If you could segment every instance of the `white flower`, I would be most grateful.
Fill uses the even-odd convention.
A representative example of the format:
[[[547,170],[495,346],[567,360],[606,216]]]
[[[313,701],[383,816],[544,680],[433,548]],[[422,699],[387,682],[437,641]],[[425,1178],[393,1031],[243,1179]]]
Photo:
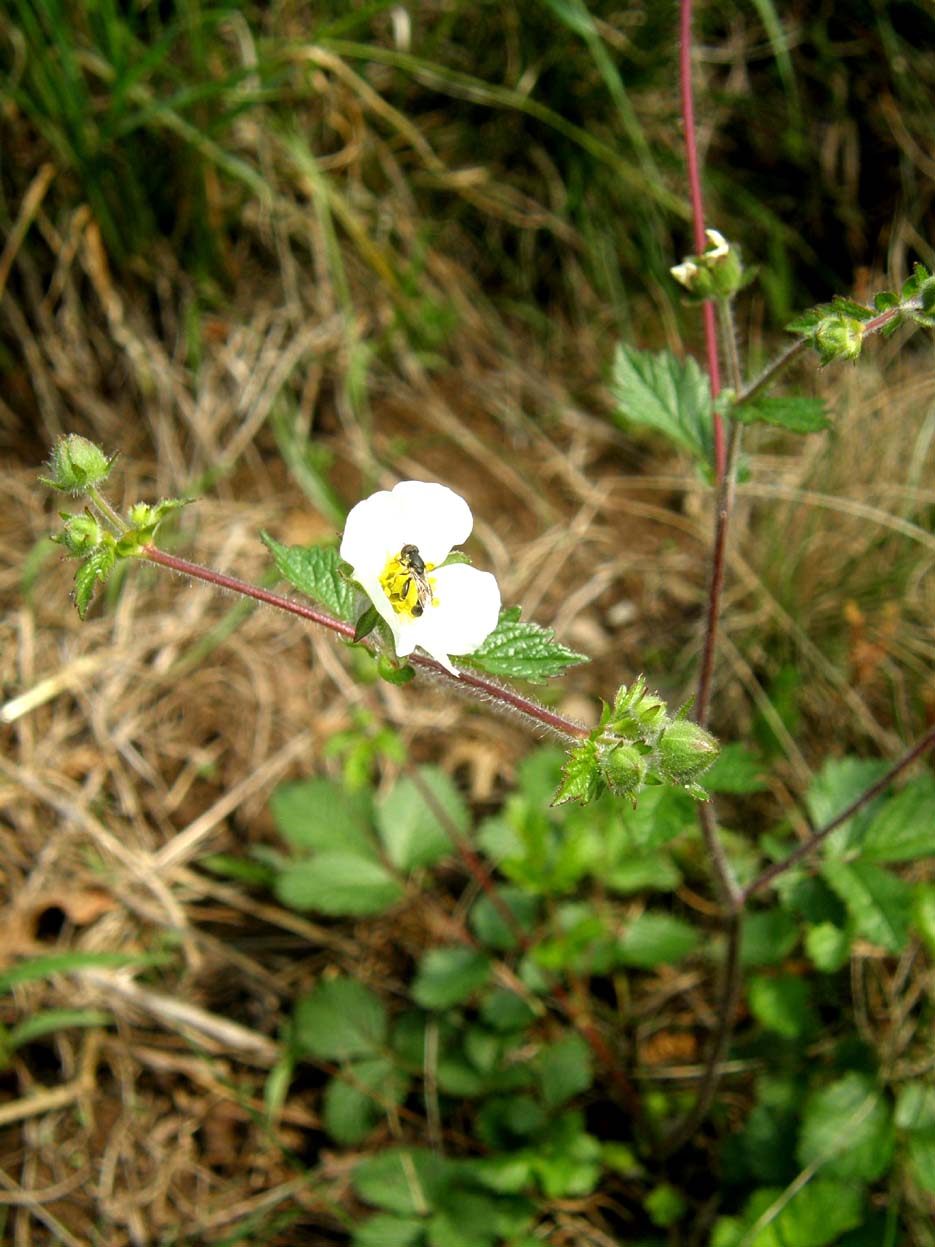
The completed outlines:
[[[498,622],[501,599],[495,576],[460,562],[441,567],[453,548],[466,540],[474,524],[470,508],[462,498],[443,485],[404,480],[389,491],[379,491],[354,506],[347,519],[340,549],[341,558],[351,565],[354,576],[392,632],[397,657],[408,657],[417,645],[456,676],[450,656],[476,651]]]

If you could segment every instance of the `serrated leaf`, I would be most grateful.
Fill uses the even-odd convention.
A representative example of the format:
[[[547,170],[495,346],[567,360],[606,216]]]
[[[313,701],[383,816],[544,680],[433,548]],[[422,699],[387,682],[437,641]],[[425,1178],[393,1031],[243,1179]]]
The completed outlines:
[[[845,904],[855,931],[873,943],[891,952],[900,952],[905,948],[908,938],[911,890],[904,881],[872,863],[856,862],[848,864],[840,862],[826,862],[822,867],[822,874],[828,884]]]
[[[696,930],[687,923],[671,915],[647,911],[639,915],[628,927],[618,945],[617,950],[618,961],[622,964],[639,968],[651,968],[660,964],[669,964],[679,961],[693,951],[697,944],[698,936]]]
[[[387,1150],[363,1160],[353,1171],[352,1183],[359,1197],[374,1206],[389,1212],[425,1216],[434,1208],[449,1184],[451,1171],[449,1162],[425,1148],[400,1148]]]
[[[935,855],[935,778],[926,773],[912,780],[876,810],[860,842],[861,860],[877,862],[904,862]]]
[[[615,354],[611,389],[619,405],[614,417],[619,425],[651,428],[662,433],[680,448],[686,451],[704,468],[709,469],[712,459],[713,435],[713,413],[708,380],[696,361],[690,357],[679,359],[667,351],[652,354],[619,344]]]
[[[894,1136],[890,1109],[881,1092],[867,1075],[852,1071],[810,1096],[805,1104],[797,1154],[800,1165],[818,1167],[828,1176],[848,1181],[875,1181],[887,1170],[892,1155]]]
[[[340,620],[349,623],[354,621],[357,594],[353,587],[340,573],[340,558],[336,547],[326,545],[309,547],[284,546],[266,533],[261,533],[262,539],[271,552],[280,574],[296,588],[321,605]]]
[[[317,854],[313,858],[288,864],[275,879],[275,893],[282,903],[299,910],[313,910],[335,916],[364,916],[383,913],[401,899],[404,890],[380,863],[352,853],[332,851]]]
[[[268,803],[279,833],[293,846],[300,849],[352,853],[375,859],[376,851],[372,829],[373,814],[370,796],[366,791],[350,793],[341,785],[325,777],[315,777],[302,781],[280,785],[273,793]]]
[[[604,788],[599,766],[597,746],[593,740],[586,740],[580,745],[571,750],[567,757],[562,770],[562,779],[552,799],[551,804],[557,806],[573,800],[585,805],[596,798]]]
[[[445,1009],[464,1001],[487,982],[491,966],[489,956],[470,948],[460,947],[431,949],[423,955],[411,990],[412,998],[425,1009]]]
[[[297,1054],[309,1054],[320,1059],[342,1061],[352,1058],[373,1057],[380,1053],[386,1042],[387,1022],[384,1006],[377,995],[361,983],[349,978],[335,978],[320,983],[297,1002],[293,1022],[293,1043]]]
[[[437,863],[453,851],[448,825],[462,837],[467,833],[469,817],[465,801],[449,777],[436,767],[418,767],[418,782],[410,776],[401,777],[386,796],[376,805],[376,821],[379,834],[389,859],[398,870],[407,871]],[[428,800],[423,789],[428,790]]]
[[[559,1041],[544,1048],[539,1057],[538,1069],[542,1100],[546,1108],[553,1109],[589,1088],[593,1080],[593,1064],[591,1050],[587,1042],[577,1033],[571,1032]]]
[[[819,432],[832,426],[826,415],[826,405],[823,399],[797,396],[781,397],[758,397],[732,408],[729,415],[743,424],[763,423],[782,428],[794,433],[803,434]]]
[[[116,562],[116,553],[114,547],[109,544],[96,549],[78,568],[75,575],[73,598],[80,618],[84,620],[98,586],[105,583]]]
[[[886,772],[888,764],[878,759],[863,759],[845,757],[826,761],[820,772],[812,778],[806,796],[806,804],[815,826],[820,827],[833,820]],[[877,803],[872,803],[838,828],[825,841],[822,849],[824,856],[836,858],[848,853],[861,841]]]
[[[589,661],[586,657],[554,640],[554,630],[518,618],[518,611],[502,611],[497,627],[487,637],[479,648],[462,660],[467,665],[475,666],[493,675],[534,682],[541,682],[551,677],[559,675],[570,666]]]

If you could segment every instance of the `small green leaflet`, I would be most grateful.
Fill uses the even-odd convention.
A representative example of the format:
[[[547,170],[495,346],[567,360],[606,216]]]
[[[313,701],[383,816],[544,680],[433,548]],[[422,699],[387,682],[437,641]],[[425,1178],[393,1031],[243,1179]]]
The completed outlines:
[[[553,807],[570,801],[578,801],[584,806],[597,797],[605,788],[604,782],[600,774],[596,742],[589,739],[573,749],[569,754],[563,767],[562,780],[550,803]]]
[[[101,546],[88,557],[77,570],[75,577],[75,585],[73,596],[80,618],[84,620],[98,585],[106,581],[116,562],[116,552],[113,543]]]
[[[730,416],[743,424],[763,423],[783,428],[791,432],[803,434],[819,432],[832,426],[825,413],[826,407],[823,399],[798,396],[784,397],[758,397],[730,409]]]
[[[502,611],[497,626],[477,650],[459,661],[494,675],[537,682],[560,674],[569,666],[588,661],[587,657],[572,650],[554,640],[554,630],[520,619],[521,608],[515,607]]]
[[[351,584],[341,575],[339,553],[334,547],[325,545],[312,547],[284,546],[266,533],[261,533],[262,539],[271,552],[281,575],[295,587],[330,611],[341,621],[352,623],[356,614],[356,593]]]
[[[713,450],[713,418],[709,384],[700,366],[690,357],[681,360],[666,350],[655,354],[630,348],[620,343],[615,353],[611,389],[619,405],[614,415],[616,423],[627,426],[644,426],[661,432],[682,449],[686,451],[706,470],[710,469]]]

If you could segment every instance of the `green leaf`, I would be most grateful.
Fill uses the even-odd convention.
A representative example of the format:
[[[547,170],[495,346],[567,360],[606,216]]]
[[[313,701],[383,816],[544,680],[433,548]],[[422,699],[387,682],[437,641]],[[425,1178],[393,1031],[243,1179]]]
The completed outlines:
[[[465,801],[451,779],[438,768],[425,766],[417,769],[417,779],[403,775],[376,807],[376,819],[378,831],[389,859],[397,869],[407,872],[419,867],[433,865],[451,854],[452,848],[448,825],[460,836],[467,834],[469,815]]]
[[[443,1158],[423,1148],[398,1148],[383,1151],[362,1161],[353,1171],[352,1183],[359,1197],[374,1206],[392,1213],[426,1215],[436,1207],[450,1180],[450,1166]]]
[[[746,915],[743,920],[743,936],[741,946],[741,964],[747,967],[774,965],[781,963],[796,944],[798,937],[798,925],[793,916],[779,907]]]
[[[444,1207],[431,1218],[427,1232],[428,1247],[492,1247],[501,1241],[497,1228],[497,1201],[495,1197],[474,1191],[455,1191],[445,1197]]]
[[[805,1104],[797,1156],[802,1166],[820,1166],[824,1175],[848,1181],[875,1181],[888,1169],[892,1155],[894,1136],[890,1110],[882,1094],[869,1076],[852,1071],[810,1096]]]
[[[553,1109],[590,1087],[593,1081],[593,1067],[591,1050],[586,1041],[577,1032],[571,1032],[559,1041],[544,1048],[539,1056],[538,1069],[542,1100],[546,1108]]]
[[[4,993],[14,986],[59,974],[76,972],[86,968],[109,968],[144,967],[162,964],[166,959],[163,955],[83,951],[77,950],[37,957],[16,964],[0,973],[0,993]]]
[[[864,1216],[864,1195],[859,1185],[819,1176],[797,1191],[790,1198],[782,1188],[761,1188],[748,1200],[741,1218],[729,1217],[718,1219],[709,1247],[766,1247],[827,1247],[848,1230],[861,1224]],[[749,1230],[771,1211],[775,1213],[755,1236],[750,1237]]]
[[[935,1195],[935,1137],[918,1135],[911,1135],[907,1146],[909,1169],[918,1185],[930,1195]]]
[[[277,897],[285,905],[300,910],[313,910],[335,916],[365,916],[383,913],[399,901],[404,894],[401,886],[381,864],[352,853],[332,851],[318,854],[313,858],[288,864],[278,875],[274,884]]]
[[[620,343],[615,354],[611,389],[619,405],[615,414],[616,422],[626,427],[647,427],[662,433],[676,445],[690,454],[700,466],[709,471],[712,459],[713,421],[709,382],[696,361],[690,357],[679,359],[667,351],[655,354],[630,348]]]
[[[641,914],[630,924],[617,948],[618,961],[622,964],[639,968],[651,968],[657,965],[675,963],[691,953],[696,946],[698,937],[694,928],[682,920],[668,914],[647,911]]]
[[[284,546],[265,532],[260,535],[273,556],[280,574],[295,587],[321,605],[338,619],[350,623],[354,621],[357,593],[351,584],[339,572],[341,562],[337,549],[329,545],[308,547]]]
[[[648,1193],[643,1200],[643,1205],[653,1224],[661,1228],[667,1228],[677,1223],[685,1214],[688,1208],[687,1200],[677,1188],[668,1183],[662,1183]]]
[[[845,932],[831,922],[822,922],[810,928],[805,937],[805,946],[807,954],[817,969],[824,973],[833,973],[840,969],[848,962],[850,955],[850,940]]]
[[[362,1142],[385,1112],[384,1104],[388,1101],[398,1103],[405,1095],[407,1080],[398,1073],[389,1059],[380,1057],[374,1059],[355,1061],[346,1071],[328,1083],[323,1098],[323,1125],[333,1140],[344,1146],[354,1146]]]
[[[336,978],[319,983],[312,991],[297,1002],[293,1023],[293,1043],[298,1054],[307,1054],[320,1059],[342,1061],[353,1058],[378,1056],[386,1045],[387,1023],[384,1007],[377,995],[361,983],[349,978]]]
[[[495,901],[488,894],[482,894],[470,911],[469,922],[472,930],[479,942],[492,949],[499,951],[514,951],[518,945],[517,934],[501,913]],[[506,886],[497,888],[497,894],[500,902],[514,917],[516,926],[527,935],[531,934],[535,927],[540,907],[539,898],[519,888]]]
[[[477,667],[493,675],[539,683],[562,673],[570,666],[589,661],[586,657],[555,641],[553,630],[519,618],[519,608],[502,611],[497,627],[488,636],[477,650],[460,660],[466,665]]]
[[[490,960],[485,954],[466,947],[459,947],[431,949],[423,955],[411,991],[412,998],[425,1009],[444,1009],[464,1001],[487,982],[490,971]]]
[[[910,782],[876,810],[860,844],[861,858],[866,861],[881,862],[904,862],[935,855],[935,778],[926,772]]]
[[[604,789],[604,783],[601,776],[596,743],[592,740],[587,740],[572,749],[567,756],[562,772],[562,779],[551,801],[552,806],[557,806],[573,800],[585,805],[596,798]]]
[[[485,994],[480,1005],[480,1016],[486,1024],[499,1032],[508,1033],[523,1029],[535,1019],[535,1013],[528,1003],[518,994],[508,989],[498,987]]]
[[[805,980],[789,976],[778,978],[763,976],[753,976],[748,985],[748,999],[751,1011],[763,1027],[789,1040],[797,1039],[813,1031],[818,1023],[809,1002],[810,991],[809,985]]]
[[[629,894],[647,890],[662,891],[672,891],[678,887],[682,878],[681,872],[668,854],[631,852],[621,861],[614,864],[603,877],[603,884],[614,893]]]
[[[823,399],[798,396],[779,397],[757,397],[742,404],[731,408],[729,415],[743,424],[763,423],[784,428],[792,433],[805,434],[819,432],[832,426],[825,413],[826,405]]]
[[[270,810],[279,832],[290,844],[299,849],[342,852],[376,859],[373,831],[373,814],[370,796],[366,791],[350,793],[342,786],[322,776],[298,782],[279,785],[270,798]]]
[[[99,548],[82,563],[76,571],[73,598],[80,618],[84,620],[98,586],[105,583],[116,562],[116,552],[113,544],[105,544]]]
[[[422,1242],[425,1224],[424,1219],[417,1217],[399,1217],[389,1214],[380,1213],[369,1218],[354,1230],[351,1241],[352,1247],[413,1247]]]
[[[913,1081],[902,1086],[898,1092],[894,1114],[894,1124],[901,1131],[922,1133],[935,1140],[935,1086],[921,1081]]]
[[[834,819],[886,772],[887,764],[879,759],[868,760],[847,757],[839,759],[829,759],[810,783],[806,797],[806,804],[815,826],[819,828]],[[828,857],[839,857],[847,853],[860,843],[875,808],[872,803],[834,831],[823,844],[823,854]]]
[[[914,927],[919,934],[929,953],[931,959],[935,959],[935,885],[923,882],[916,885],[913,891],[912,904],[912,922]]]
[[[838,862],[826,862],[822,867],[822,876],[844,903],[856,932],[875,944],[891,952],[898,952],[905,948],[908,938],[911,889],[907,883],[874,864],[860,861],[849,864]]]
[[[111,1013],[89,1009],[67,1009],[63,1008],[44,1011],[27,1018],[11,1028],[7,1040],[10,1049],[15,1049],[50,1034],[55,1034],[73,1027],[102,1027],[111,1025],[113,1021]]]

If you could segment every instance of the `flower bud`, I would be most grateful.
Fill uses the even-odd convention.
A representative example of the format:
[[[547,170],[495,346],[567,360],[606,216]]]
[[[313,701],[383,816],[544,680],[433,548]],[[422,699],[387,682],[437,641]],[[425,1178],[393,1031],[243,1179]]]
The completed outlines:
[[[703,774],[715,761],[720,751],[720,747],[714,737],[698,724],[688,719],[676,719],[667,726],[661,734],[658,746],[659,752],[660,770],[666,778],[680,784],[689,784]]]
[[[64,521],[62,534],[54,539],[63,544],[70,556],[81,557],[86,556],[101,544],[103,537],[103,532],[100,524],[94,516],[89,514],[69,515],[63,512],[62,517]]]
[[[600,763],[601,775],[611,790],[616,795],[634,799],[645,781],[648,767],[645,756],[635,745],[624,743],[612,748],[601,756]]]
[[[863,325],[858,319],[842,316],[833,316],[826,319],[819,325],[815,335],[814,342],[822,358],[822,363],[826,364],[836,359],[849,360],[856,359],[861,353],[863,338]]]
[[[111,469],[115,455],[108,458],[96,444],[79,435],[69,434],[59,439],[53,448],[49,463],[51,476],[38,478],[45,484],[65,493],[78,494],[106,479]]]
[[[744,272],[737,248],[729,243],[718,230],[710,229],[705,231],[708,244],[703,254],[686,257],[682,263],[669,269],[672,275],[695,299],[722,298],[731,298],[744,284]]]

